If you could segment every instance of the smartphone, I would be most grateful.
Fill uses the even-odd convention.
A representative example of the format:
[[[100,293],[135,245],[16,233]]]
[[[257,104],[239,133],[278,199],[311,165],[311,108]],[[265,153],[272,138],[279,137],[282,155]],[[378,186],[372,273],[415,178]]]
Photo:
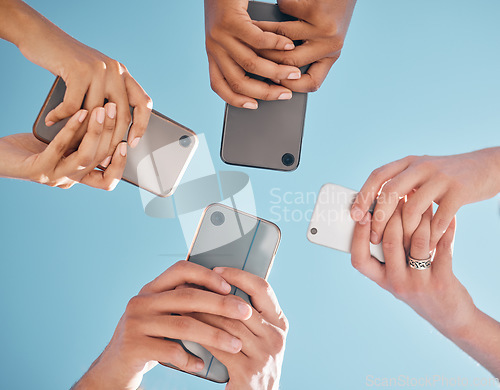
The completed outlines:
[[[293,92],[292,99],[285,101],[266,101],[258,100],[258,109],[254,110],[235,107],[226,103],[221,149],[221,159],[228,164],[284,171],[294,171],[299,165],[308,94]],[[248,6],[248,13],[253,20],[264,21],[292,21],[297,19],[281,12],[276,4],[253,1],[249,1]],[[254,75],[248,74],[249,76],[273,85],[271,80]],[[309,66],[301,68],[302,73],[306,73]],[[295,41],[296,46],[301,44],[301,41]]]
[[[350,253],[351,249],[355,225],[355,221],[350,217],[350,211],[353,203],[357,195],[356,191],[334,184],[324,184],[318,195],[307,233],[307,237],[310,242],[345,252]],[[370,242],[370,249],[371,255],[381,262],[385,262],[384,256],[381,244],[374,245]],[[374,204],[369,211],[373,213]]]
[[[153,109],[146,132],[135,149],[128,148],[126,165],[123,175],[124,180],[161,197],[167,197],[174,193],[198,145],[198,138],[193,131],[154,110]],[[61,121],[49,127],[45,126],[45,116],[62,102],[66,91],[66,85],[62,78],[57,77],[42,107],[33,127],[33,132],[36,138],[45,143],[50,143],[67,122],[69,118]],[[126,141],[128,133],[123,140]]]
[[[241,269],[256,275],[264,279],[268,277],[279,245],[281,234],[279,228],[273,223],[226,206],[221,204],[212,204],[205,209],[189,252],[187,260],[211,269],[218,267],[231,267]],[[229,379],[226,367],[220,362],[207,350],[197,343],[186,341],[174,340],[182,345],[185,350],[202,359],[205,364],[204,369],[196,373],[190,372],[190,374],[216,382],[221,383],[226,383]],[[233,286],[231,293],[244,299],[247,303],[251,304],[251,299],[246,293]],[[174,366],[166,363],[160,363],[166,366],[178,369]]]

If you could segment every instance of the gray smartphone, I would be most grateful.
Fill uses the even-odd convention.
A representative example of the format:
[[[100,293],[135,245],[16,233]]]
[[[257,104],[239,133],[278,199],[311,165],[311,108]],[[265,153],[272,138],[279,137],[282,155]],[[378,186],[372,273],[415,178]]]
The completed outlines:
[[[226,206],[221,204],[212,204],[205,209],[189,252],[187,260],[211,269],[218,267],[231,267],[241,269],[266,279],[271,269],[274,258],[279,245],[281,234],[279,228],[273,223]],[[187,341],[174,340],[182,345],[184,349],[202,359],[206,365],[202,370],[192,374],[219,383],[227,382],[229,378],[226,367],[220,362],[207,350],[199,344]],[[233,286],[231,293],[240,297],[251,305],[251,299],[247,294]],[[166,366],[179,369],[167,363],[160,363]]]
[[[299,164],[307,101],[307,94],[294,92],[291,99],[286,101],[258,101],[259,107],[255,110],[240,108],[226,104],[221,150],[221,159],[228,164],[261,168],[284,171],[294,171]],[[292,21],[297,19],[281,12],[276,4],[250,1],[248,5],[248,13],[253,20],[264,21]],[[272,81],[261,77],[249,74],[249,76],[272,84]],[[302,73],[307,72],[308,66],[301,68]],[[300,45],[300,41],[294,44]]]
[[[154,110],[153,109],[146,132],[135,149],[128,148],[126,165],[123,175],[124,180],[161,197],[167,197],[174,193],[198,145],[198,138],[193,131]],[[42,107],[33,127],[33,133],[41,142],[50,143],[69,120],[63,120],[47,128],[44,120],[47,114],[62,102],[66,91],[66,86],[62,78],[57,77]]]

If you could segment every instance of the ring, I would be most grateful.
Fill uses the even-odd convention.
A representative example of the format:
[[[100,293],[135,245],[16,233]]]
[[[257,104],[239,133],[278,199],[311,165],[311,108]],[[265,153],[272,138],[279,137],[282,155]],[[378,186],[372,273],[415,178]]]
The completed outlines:
[[[414,269],[421,270],[429,269],[431,266],[433,260],[433,256],[431,255],[426,259],[415,259],[409,255],[407,256],[408,264],[409,266]]]

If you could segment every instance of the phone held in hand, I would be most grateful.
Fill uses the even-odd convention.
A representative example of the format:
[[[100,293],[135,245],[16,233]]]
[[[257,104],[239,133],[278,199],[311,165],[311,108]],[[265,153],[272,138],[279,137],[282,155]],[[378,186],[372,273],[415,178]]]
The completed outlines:
[[[258,108],[254,110],[236,107],[226,104],[221,150],[221,159],[228,164],[284,171],[292,171],[298,168],[300,157],[307,101],[307,94],[293,92],[291,100],[271,101],[258,100]],[[276,4],[265,3],[251,0],[248,5],[248,13],[253,20],[264,21],[292,21],[297,19],[281,12]],[[272,81],[252,74],[247,74],[251,77],[272,84]],[[302,73],[306,73],[309,66],[301,68]],[[294,43],[299,46],[301,41]]]
[[[152,109],[150,120],[145,133],[135,149],[128,148],[126,165],[123,175],[124,180],[158,196],[165,197],[171,196],[175,191],[198,145],[198,139],[195,133],[189,129]],[[50,143],[67,122],[69,118],[61,121],[49,127],[45,126],[45,116],[62,102],[66,91],[66,86],[62,78],[57,77],[49,93],[33,126],[33,132],[36,138],[45,143]]]
[[[189,252],[187,260],[211,269],[218,267],[231,267],[241,269],[256,275],[264,279],[268,277],[279,245],[281,234],[279,228],[273,223],[226,206],[221,204],[212,204],[205,209]],[[221,383],[226,383],[229,379],[227,368],[208,351],[197,343],[182,340],[175,340],[187,351],[204,360],[205,366],[202,371],[190,374],[216,382]],[[233,286],[231,293],[244,299],[247,303],[251,304],[251,298],[242,291]],[[179,369],[167,363],[160,363],[168,367]]]
[[[355,225],[357,223],[351,218],[350,213],[351,207],[357,195],[356,191],[334,184],[324,184],[319,192],[307,233],[307,237],[310,242],[348,253],[350,254]],[[370,249],[371,255],[381,262],[385,262],[384,256],[381,243],[376,245],[370,244]]]

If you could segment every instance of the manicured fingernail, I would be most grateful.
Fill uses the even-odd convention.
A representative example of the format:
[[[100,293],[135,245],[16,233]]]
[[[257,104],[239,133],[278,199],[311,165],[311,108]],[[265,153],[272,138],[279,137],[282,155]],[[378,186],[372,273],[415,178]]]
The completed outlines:
[[[87,116],[88,112],[87,110],[81,110],[80,114],[78,118],[78,120],[81,124],[84,121]]]
[[[351,210],[351,216],[354,221],[359,222],[363,218],[364,214],[361,209],[357,206],[353,206],[353,207]]]
[[[256,109],[258,108],[258,104],[256,103],[250,102],[248,102],[243,105],[243,108],[250,109]]]
[[[131,143],[130,146],[131,148],[135,148],[138,144],[141,138],[140,137],[136,137]]]
[[[121,143],[119,147],[120,147],[120,153],[124,158],[127,154],[127,144],[125,143]]]
[[[231,287],[226,281],[222,281],[221,284],[222,290],[228,293],[231,291]]]
[[[284,50],[292,50],[296,47],[294,46],[296,45],[289,43],[284,46]]]
[[[237,339],[238,338],[233,338],[231,341],[231,347],[234,351],[239,352],[241,350],[242,346],[242,344],[241,340]]]
[[[107,157],[102,161],[100,165],[104,167],[107,167],[108,166],[110,162],[112,157],[110,156]]]
[[[204,367],[204,363],[199,361],[198,360],[195,364],[195,371],[197,372],[203,370]]]
[[[106,111],[107,115],[110,119],[114,119],[116,115],[116,104],[114,103],[108,103],[106,106]]]
[[[359,222],[361,225],[364,225],[368,223],[370,219],[370,213],[366,213],[364,216]]]
[[[284,93],[283,93],[279,95],[278,100],[288,100],[292,98],[292,93],[288,92]]]
[[[56,122],[51,121],[47,121],[46,124],[46,126],[50,127],[51,126]]]
[[[378,240],[379,239],[378,235],[375,231],[371,231],[370,237],[370,241],[374,244],[378,244],[379,243]]]
[[[215,272],[219,274],[222,274],[224,270],[222,267],[216,267],[212,270]]]
[[[102,124],[104,121],[105,115],[105,111],[103,107],[99,107],[97,110],[96,119],[99,124]]]
[[[290,73],[287,78],[288,79],[292,80],[296,80],[301,78],[301,73],[299,72],[293,72],[295,73]]]
[[[241,314],[248,315],[250,311],[250,307],[246,304],[242,303],[238,303],[238,309]]]

